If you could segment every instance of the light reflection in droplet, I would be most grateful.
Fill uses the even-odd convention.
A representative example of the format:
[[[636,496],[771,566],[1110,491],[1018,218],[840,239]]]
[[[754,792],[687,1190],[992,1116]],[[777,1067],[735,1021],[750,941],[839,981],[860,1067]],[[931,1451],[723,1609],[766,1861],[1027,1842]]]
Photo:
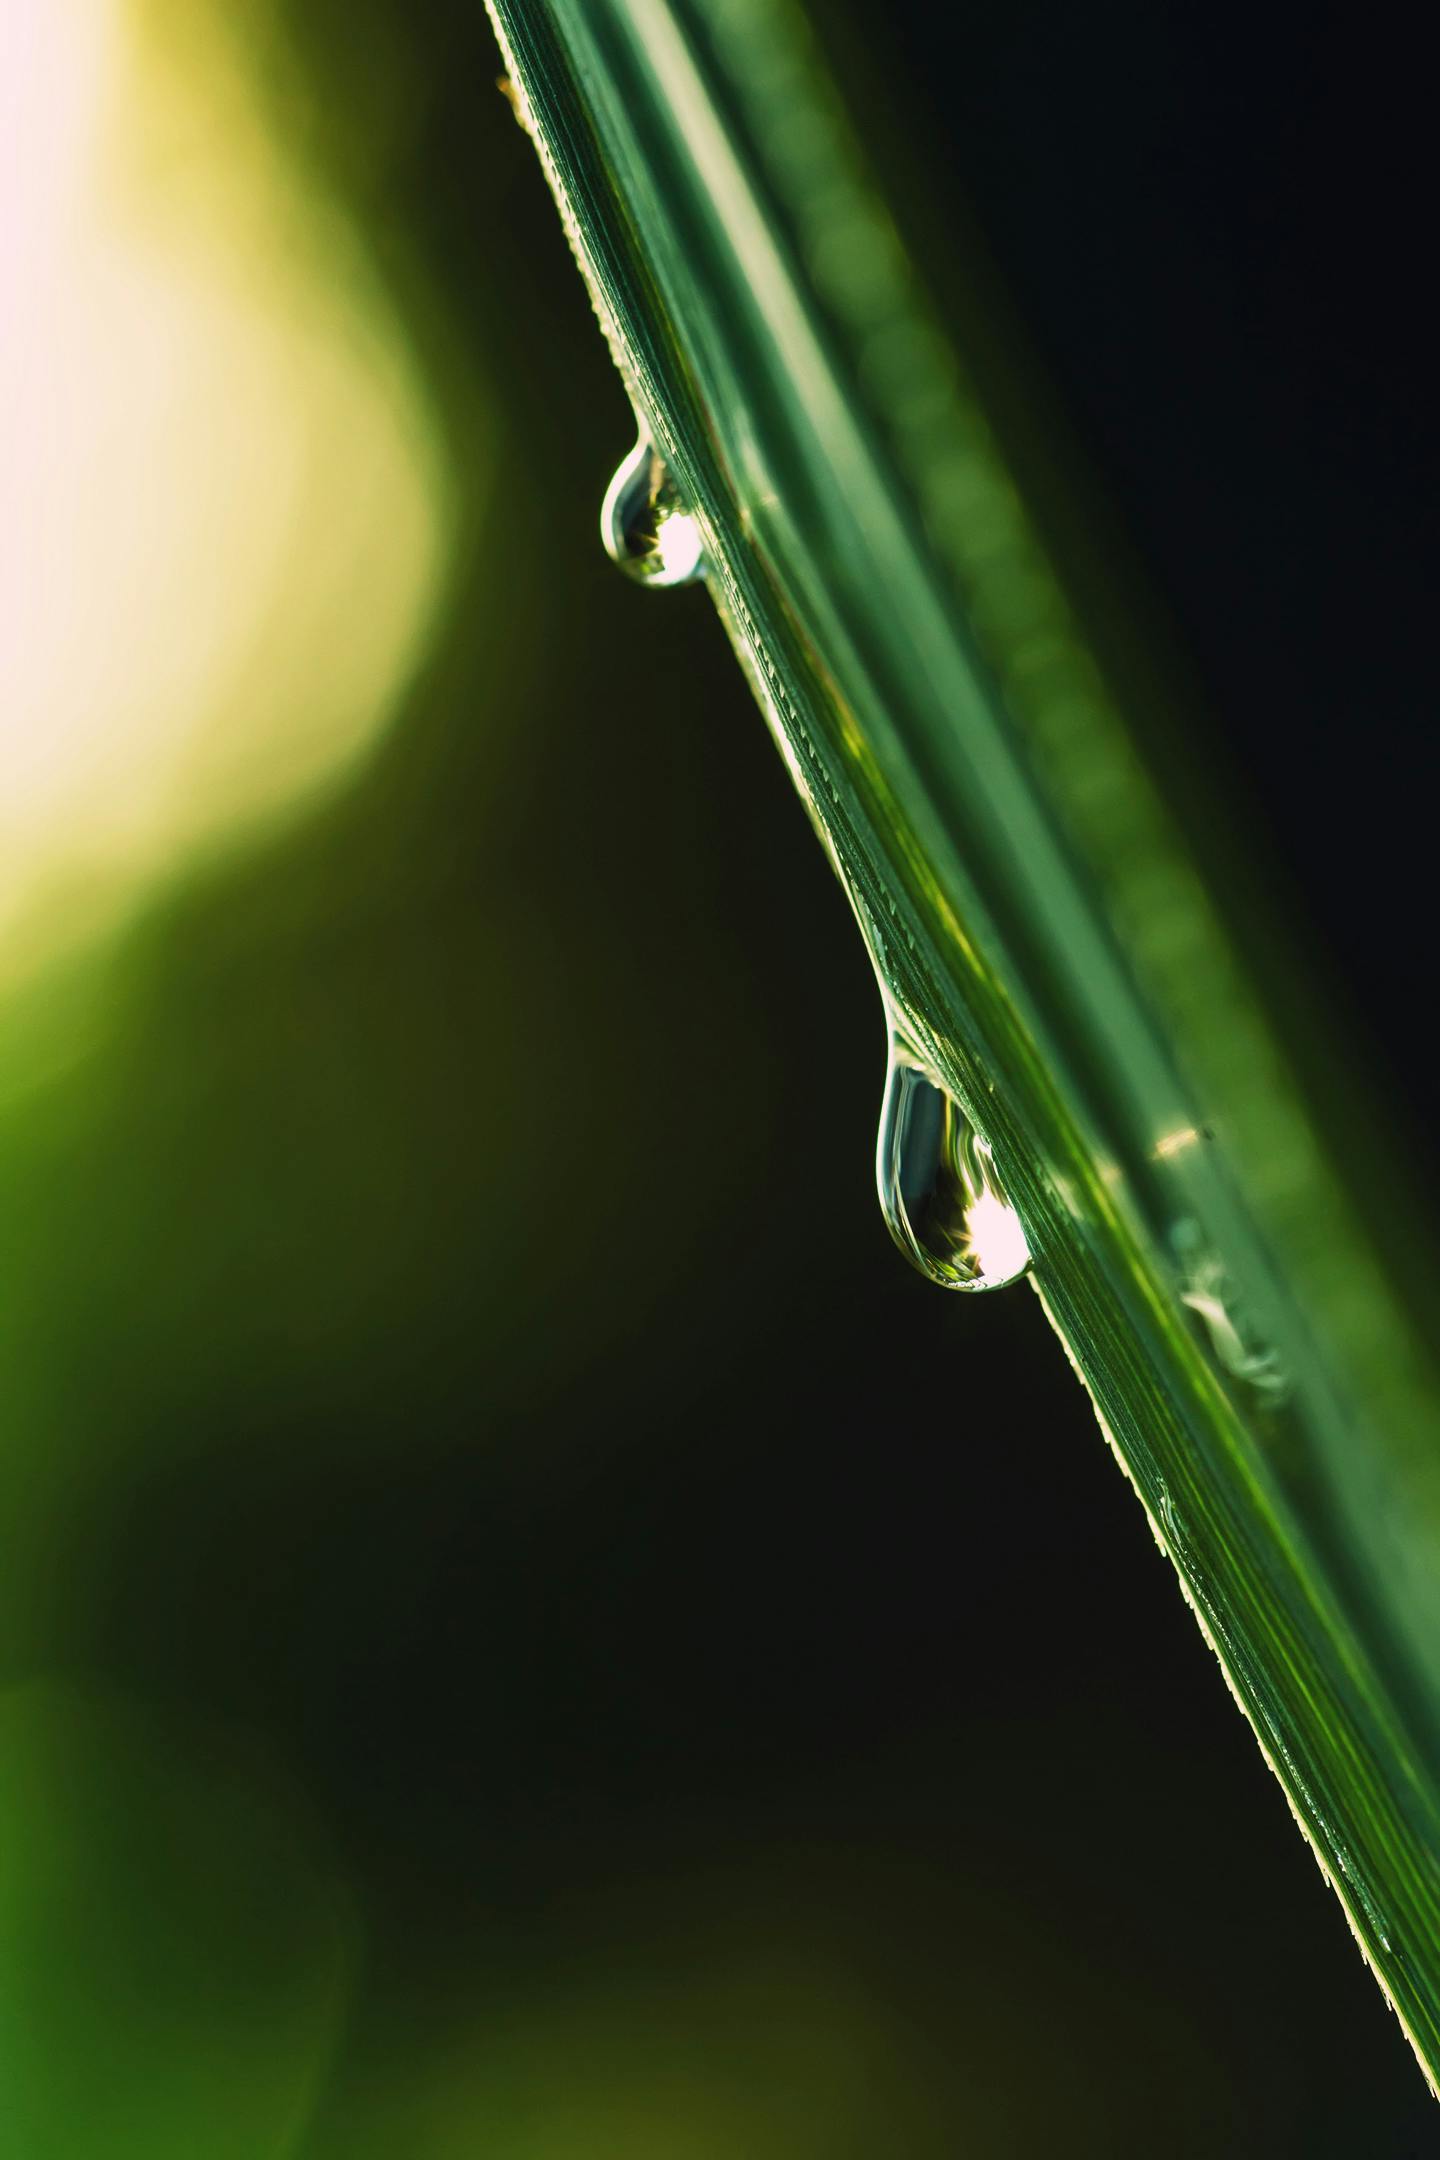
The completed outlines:
[[[955,1100],[929,1072],[901,1030],[892,1028],[877,1151],[877,1182],[882,1210],[895,1241],[918,1270],[945,1288],[974,1292],[1003,1287],[1025,1275],[1031,1258],[1023,1224],[1002,1188],[989,1147]]]
[[[635,447],[618,468],[607,489],[601,508],[601,535],[608,555],[624,572],[638,582],[661,590],[692,583],[704,572],[704,545],[698,521],[684,506],[663,460],[643,426]]]

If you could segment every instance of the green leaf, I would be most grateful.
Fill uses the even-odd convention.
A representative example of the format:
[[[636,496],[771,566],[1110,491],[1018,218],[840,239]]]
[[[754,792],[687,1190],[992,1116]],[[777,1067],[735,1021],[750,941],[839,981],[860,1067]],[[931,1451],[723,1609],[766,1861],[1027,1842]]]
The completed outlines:
[[[1146,775],[1120,702],[1041,543],[974,383],[928,313],[897,232],[866,174],[804,24],[777,0],[490,0],[519,110],[536,143],[616,363],[679,500],[699,524],[714,602],[853,907],[904,1033],[988,1143],[1028,1233],[1037,1288],[1255,1735],[1432,2081],[1440,2070],[1440,1489],[1436,1381],[1371,1235],[1375,1211],[1321,1131],[1183,841]]]

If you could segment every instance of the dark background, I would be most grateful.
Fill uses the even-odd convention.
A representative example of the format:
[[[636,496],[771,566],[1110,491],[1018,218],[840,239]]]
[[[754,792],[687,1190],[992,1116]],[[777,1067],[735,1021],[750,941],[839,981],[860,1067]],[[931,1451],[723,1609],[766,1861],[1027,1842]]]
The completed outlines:
[[[1005,326],[989,370],[997,397],[1010,364],[1017,436],[1035,418],[1031,476],[1042,504],[1056,469],[1067,500],[1056,536],[1074,572],[1096,551],[1114,562],[1130,608],[1168,672],[1167,693],[1136,715],[1182,811],[1198,792],[1213,886],[1241,943],[1256,935],[1277,995],[1298,968],[1330,1024],[1334,1050],[1376,1091],[1433,1208],[1437,1165],[1430,1101],[1433,876],[1434,486],[1427,396],[1436,358],[1426,273],[1434,179],[1414,54],[1403,11],[1281,4],[1058,7],[1050,0],[1020,0],[1003,8],[900,8],[875,124],[895,130],[892,159],[937,282],[961,311],[967,266],[978,266]],[[834,24],[853,98],[863,93],[864,29],[851,18]],[[1252,894],[1278,924],[1279,938],[1246,922]]]
[[[232,2148],[395,2160],[739,2160],[878,2155],[1413,2155],[1431,2148],[1430,2101],[1029,1292],[950,1300],[908,1273],[880,1227],[870,1169],[884,1039],[868,963],[703,596],[635,591],[599,555],[595,509],[629,420],[529,146],[492,88],[499,61],[476,6],[291,0],[290,119],[361,218],[444,408],[458,484],[477,473],[457,602],[388,748],[345,799],[153,911],[101,1059],[53,1085],[4,1184],[22,1274],[10,1317],[34,1429],[53,1434],[9,1592],[21,1662],[153,1720],[111,1760],[80,1713],[73,1803],[84,1842],[87,1747],[144,1795],[160,1748],[165,1802],[104,1809],[102,1888],[76,1946],[143,1933],[146,1971],[114,1982],[126,2018],[183,2042],[200,2098],[245,2088],[256,2111]],[[1407,314],[1417,275],[1404,131],[1377,112],[1406,61],[1325,11],[1046,6],[958,14],[918,7],[823,23],[943,303],[962,243],[1001,290],[1071,480],[1143,572],[1206,733],[1155,753],[1204,765],[1394,1117],[1423,1161],[1428,795],[1428,594],[1418,567],[1420,380]],[[317,2062],[309,2133],[285,2146],[280,1999],[297,1973]],[[103,1989],[37,2012],[57,2064],[116,2008]],[[101,2050],[95,2139],[32,2150],[119,2153],[128,2086]],[[226,2100],[201,2147],[228,2154]]]

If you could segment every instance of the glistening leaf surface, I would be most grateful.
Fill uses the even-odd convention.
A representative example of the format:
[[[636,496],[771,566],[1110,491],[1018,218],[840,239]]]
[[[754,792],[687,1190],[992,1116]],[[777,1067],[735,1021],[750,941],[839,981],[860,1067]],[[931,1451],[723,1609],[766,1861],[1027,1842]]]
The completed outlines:
[[[1024,1223],[1042,1297],[1252,1727],[1432,2080],[1440,2068],[1440,1496],[1436,1381],[1391,1289],[1360,1207],[1309,1118],[1265,1015],[1138,760],[1115,698],[1046,558],[973,384],[925,311],[896,233],[868,183],[802,23],[776,0],[491,0],[505,58],[618,366],[679,499],[700,527],[713,596],[788,766],[846,888],[904,1032],[983,1137]]]

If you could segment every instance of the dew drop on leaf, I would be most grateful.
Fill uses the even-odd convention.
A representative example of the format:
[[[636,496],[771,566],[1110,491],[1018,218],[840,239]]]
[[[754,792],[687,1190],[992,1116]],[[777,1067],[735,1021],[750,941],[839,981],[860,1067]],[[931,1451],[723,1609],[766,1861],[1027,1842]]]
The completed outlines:
[[[1023,1225],[1001,1186],[989,1146],[950,1093],[935,1078],[899,1029],[892,1028],[877,1150],[877,1180],[882,1210],[896,1244],[918,1270],[945,1288],[973,1292],[1001,1288],[1023,1276],[1031,1262]]]
[[[608,555],[626,574],[638,582],[661,590],[697,581],[704,572],[703,542],[697,520],[685,509],[674,482],[643,426],[637,443],[615,473],[607,489],[601,509],[601,534]]]

